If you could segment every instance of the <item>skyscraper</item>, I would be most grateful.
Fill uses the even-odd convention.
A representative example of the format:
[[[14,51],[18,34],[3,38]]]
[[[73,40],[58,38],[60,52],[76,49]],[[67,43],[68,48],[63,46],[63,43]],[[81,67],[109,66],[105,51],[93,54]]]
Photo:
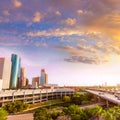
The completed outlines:
[[[18,82],[19,86],[18,84],[19,88],[21,88],[26,86],[26,80],[27,82],[26,75],[26,69],[23,67],[21,67],[20,71],[20,75],[19,84]]]
[[[47,75],[44,69],[41,69],[41,74],[40,81],[40,85],[44,85],[48,84],[48,73]]]
[[[33,78],[32,79],[32,87],[34,88],[38,88],[40,83],[40,77],[35,77]]]
[[[11,76],[11,81],[10,88],[17,88],[18,84],[18,81],[20,77],[20,72],[21,60],[18,55],[14,54],[12,54],[11,61],[12,61],[12,65]]]
[[[11,67],[11,61],[6,59],[7,58],[0,58],[0,89],[9,89],[10,83]]]
[[[45,85],[45,70],[43,69],[41,69],[41,74],[40,85]]]
[[[48,74],[45,74],[45,83],[47,86],[48,82]]]

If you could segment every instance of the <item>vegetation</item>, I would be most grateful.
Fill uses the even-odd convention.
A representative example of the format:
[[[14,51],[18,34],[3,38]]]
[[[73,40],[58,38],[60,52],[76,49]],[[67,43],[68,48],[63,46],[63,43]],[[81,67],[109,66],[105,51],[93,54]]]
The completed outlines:
[[[71,100],[72,99],[68,96],[64,96],[63,99],[64,102],[70,102]]]
[[[7,115],[8,115],[7,111],[6,111],[2,108],[0,108],[0,120],[7,120]]]
[[[102,116],[105,120],[120,120],[120,106],[115,106],[112,108],[110,108],[103,111]]]
[[[89,104],[93,102],[93,96],[92,95],[87,93],[83,94],[80,94],[80,92],[76,92],[72,98],[71,102],[72,100],[72,104],[73,103],[77,105]]]
[[[24,103],[20,101],[16,101],[11,103],[6,104],[3,108],[9,113],[14,113],[21,112],[29,107],[30,106],[26,103]]]
[[[62,112],[58,111],[59,110],[54,109],[51,111],[50,111],[46,108],[41,108],[40,110],[40,108],[36,110],[34,114],[34,120],[56,120],[58,116],[62,115]]]
[[[65,114],[66,115],[72,116],[71,117],[71,119],[74,120],[86,120],[87,118],[87,117],[83,111],[84,110],[80,109],[80,107],[76,105],[70,105],[70,106],[63,109],[63,111]]]
[[[82,109],[77,105],[71,105],[68,107],[64,107],[64,108],[60,110],[54,109],[49,109],[45,108],[37,109],[34,114],[34,120],[62,120],[60,119],[64,120],[68,120],[66,119],[73,120],[88,120],[90,119],[95,120],[93,119],[100,120],[102,118],[104,120],[119,120],[120,118],[120,107],[118,106],[112,107],[114,108],[103,109],[102,107],[98,106],[96,106],[92,108]]]

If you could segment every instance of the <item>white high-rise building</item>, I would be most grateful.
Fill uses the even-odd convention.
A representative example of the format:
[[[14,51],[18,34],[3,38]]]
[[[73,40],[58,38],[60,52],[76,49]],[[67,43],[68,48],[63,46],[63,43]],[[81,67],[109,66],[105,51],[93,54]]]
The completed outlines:
[[[0,89],[9,89],[10,85],[11,69],[11,61],[5,58],[0,58]]]

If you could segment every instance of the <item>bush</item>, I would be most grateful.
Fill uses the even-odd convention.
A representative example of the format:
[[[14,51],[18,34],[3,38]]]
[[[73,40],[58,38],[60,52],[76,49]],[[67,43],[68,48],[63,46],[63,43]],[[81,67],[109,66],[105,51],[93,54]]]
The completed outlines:
[[[10,113],[14,113],[21,112],[29,107],[30,106],[26,103],[24,103],[20,101],[16,101],[11,103],[6,104],[3,108],[8,112]]]
[[[71,100],[69,96],[64,96],[63,99],[64,102],[70,102]]]
[[[86,100],[81,102],[82,105],[88,104],[92,103],[90,101]]]
[[[48,111],[48,109],[44,108],[40,109],[37,109],[34,114],[34,120],[52,120],[52,119]]]
[[[0,108],[0,120],[7,120],[7,115],[8,115],[7,111],[3,110],[5,109]]]

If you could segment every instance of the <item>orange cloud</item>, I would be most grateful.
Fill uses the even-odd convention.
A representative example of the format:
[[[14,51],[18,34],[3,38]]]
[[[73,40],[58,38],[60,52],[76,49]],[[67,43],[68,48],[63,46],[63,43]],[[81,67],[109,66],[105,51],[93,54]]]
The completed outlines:
[[[18,8],[22,6],[22,3],[18,0],[12,0],[13,2],[14,7]]]
[[[71,25],[71,26],[76,24],[76,19],[74,18],[67,18],[65,21],[66,26],[67,25]]]
[[[40,12],[36,12],[34,15],[33,19],[31,20],[34,22],[40,22],[42,17]]]
[[[73,29],[69,29],[65,28],[61,29],[57,28],[59,29],[51,29],[47,31],[46,30],[35,32],[30,32],[26,33],[27,35],[32,37],[43,36],[58,36],[71,35],[75,35],[75,34],[79,36],[83,35],[85,33],[80,31],[81,30]]]

